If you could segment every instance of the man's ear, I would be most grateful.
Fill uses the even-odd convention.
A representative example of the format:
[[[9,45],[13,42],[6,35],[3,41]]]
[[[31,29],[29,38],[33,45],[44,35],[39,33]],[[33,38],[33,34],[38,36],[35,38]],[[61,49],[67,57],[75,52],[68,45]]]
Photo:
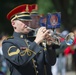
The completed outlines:
[[[16,21],[13,21],[11,22],[14,29],[16,29],[15,22]]]
[[[14,21],[11,22],[12,24],[13,27],[15,24],[15,22]]]

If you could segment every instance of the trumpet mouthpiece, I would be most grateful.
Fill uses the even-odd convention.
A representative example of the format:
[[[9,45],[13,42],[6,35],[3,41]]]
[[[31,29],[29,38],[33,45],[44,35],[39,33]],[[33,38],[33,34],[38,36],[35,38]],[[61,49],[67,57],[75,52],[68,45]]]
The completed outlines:
[[[34,31],[37,30],[30,27],[26,27],[29,29]]]
[[[30,29],[32,28],[28,27],[26,28]]]

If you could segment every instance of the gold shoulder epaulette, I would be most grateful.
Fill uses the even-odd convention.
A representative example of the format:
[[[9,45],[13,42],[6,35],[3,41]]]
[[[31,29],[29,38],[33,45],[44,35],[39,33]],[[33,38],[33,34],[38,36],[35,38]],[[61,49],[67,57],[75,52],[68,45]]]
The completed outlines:
[[[8,38],[7,36],[7,41],[9,39],[13,39],[14,37],[13,36],[9,36]]]

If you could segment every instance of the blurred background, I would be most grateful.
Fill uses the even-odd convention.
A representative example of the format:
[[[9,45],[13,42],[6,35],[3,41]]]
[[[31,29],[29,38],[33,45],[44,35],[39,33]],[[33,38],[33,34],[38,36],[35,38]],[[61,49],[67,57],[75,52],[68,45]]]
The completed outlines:
[[[10,34],[12,34],[12,30],[13,32],[12,27],[10,24],[10,23],[6,18],[7,13],[15,7],[21,4],[26,4],[24,3],[29,4],[36,4],[34,3],[38,4],[38,6],[39,10],[38,10],[41,15],[41,13],[46,14],[48,12],[52,13],[53,12],[61,12],[61,16],[62,20],[61,18],[62,23],[61,21],[61,27],[64,29],[66,29],[70,31],[70,30],[74,25],[75,27],[76,21],[75,22],[76,18],[76,3],[75,5],[76,1],[76,0],[45,0],[47,1],[43,0],[0,0],[0,31],[4,31],[3,30],[9,33]]]
[[[76,3],[75,5],[76,1],[76,0],[0,0],[0,33],[5,32],[9,34],[7,35],[12,35],[13,31],[13,29],[11,25],[10,21],[8,21],[6,17],[7,13],[15,7],[22,4],[38,4],[38,10],[39,14],[47,14],[49,12],[50,13],[57,12],[61,12],[61,28],[62,30],[66,30],[70,32],[72,27],[76,26]],[[67,57],[66,70],[67,70],[66,75],[76,75],[75,71],[76,71],[73,67],[74,66],[72,62],[72,56],[70,53]],[[9,72],[6,74],[9,75]]]

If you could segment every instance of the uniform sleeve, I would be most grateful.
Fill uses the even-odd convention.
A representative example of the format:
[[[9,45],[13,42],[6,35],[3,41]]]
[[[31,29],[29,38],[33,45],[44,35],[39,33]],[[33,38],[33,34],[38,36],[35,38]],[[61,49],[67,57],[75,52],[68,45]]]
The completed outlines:
[[[52,49],[52,46],[48,46],[47,44],[47,50],[45,52],[45,62],[52,66],[53,65],[55,64],[56,60],[56,53],[54,49]]]
[[[29,50],[27,47],[25,50],[20,50],[20,48],[17,48],[19,47],[11,42],[3,42],[2,47],[3,52],[4,56],[6,59],[7,60],[16,65],[24,65],[28,63],[41,49],[42,51],[42,48],[34,42],[30,44]]]

